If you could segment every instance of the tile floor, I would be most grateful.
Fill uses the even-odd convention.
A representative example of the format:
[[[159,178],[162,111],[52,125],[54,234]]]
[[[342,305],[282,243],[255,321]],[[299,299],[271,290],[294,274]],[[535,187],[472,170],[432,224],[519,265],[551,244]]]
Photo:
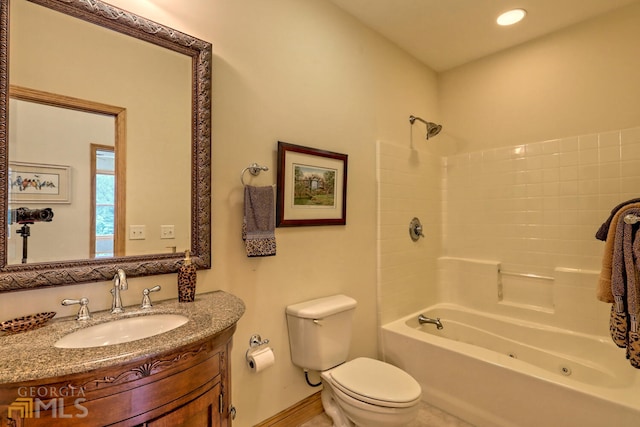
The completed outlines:
[[[407,427],[473,427],[472,425],[462,420],[426,403],[422,402],[418,417],[415,421],[407,425]],[[300,427],[332,427],[332,420],[324,413],[315,417],[311,420],[299,426]]]

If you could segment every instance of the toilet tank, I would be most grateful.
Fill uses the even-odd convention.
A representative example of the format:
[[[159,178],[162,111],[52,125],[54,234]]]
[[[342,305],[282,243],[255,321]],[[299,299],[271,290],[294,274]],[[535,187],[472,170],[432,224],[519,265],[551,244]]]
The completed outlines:
[[[356,300],[344,295],[334,295],[287,306],[286,313],[292,362],[297,366],[305,369],[323,371],[338,365],[346,361],[350,347],[353,315],[357,304]]]

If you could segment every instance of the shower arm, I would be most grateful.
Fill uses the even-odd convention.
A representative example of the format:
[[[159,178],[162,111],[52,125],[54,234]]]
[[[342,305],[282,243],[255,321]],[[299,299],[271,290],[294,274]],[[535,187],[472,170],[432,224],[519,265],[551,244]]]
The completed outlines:
[[[442,126],[435,123],[429,122],[419,117],[417,117],[412,115],[408,118],[412,126],[416,120],[417,120],[425,124],[427,133],[426,134],[427,141],[430,137],[435,136],[439,134],[442,128]]]
[[[413,125],[416,120],[417,120],[425,124],[426,125],[428,125],[428,122],[423,119],[422,118],[411,115],[410,114],[409,120],[412,125]]]

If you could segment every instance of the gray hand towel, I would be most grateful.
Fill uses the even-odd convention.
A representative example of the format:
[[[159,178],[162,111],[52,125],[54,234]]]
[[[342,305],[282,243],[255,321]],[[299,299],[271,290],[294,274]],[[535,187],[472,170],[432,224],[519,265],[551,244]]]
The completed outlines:
[[[274,199],[274,192],[272,186],[263,187],[245,186],[244,193],[243,239],[245,242],[247,257],[255,257],[272,256],[276,255],[275,226]]]

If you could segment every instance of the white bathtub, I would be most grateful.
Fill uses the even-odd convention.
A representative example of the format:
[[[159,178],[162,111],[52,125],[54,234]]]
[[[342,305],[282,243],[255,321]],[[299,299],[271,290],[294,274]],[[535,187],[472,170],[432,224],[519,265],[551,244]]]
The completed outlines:
[[[625,350],[615,346],[608,337],[593,336],[481,312],[451,304],[438,304],[382,327],[383,356],[385,360],[408,371],[423,387],[423,400],[480,427],[516,426],[521,427],[567,427],[640,426],[640,371],[630,366],[625,357]],[[432,324],[419,325],[417,318],[419,314],[440,318],[445,329],[439,330]]]

